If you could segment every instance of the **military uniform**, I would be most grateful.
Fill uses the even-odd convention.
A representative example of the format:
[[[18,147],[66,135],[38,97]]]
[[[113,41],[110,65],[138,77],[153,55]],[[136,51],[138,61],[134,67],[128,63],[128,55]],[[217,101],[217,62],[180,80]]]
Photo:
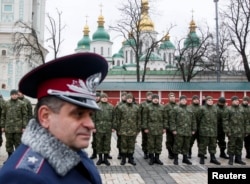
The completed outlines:
[[[28,122],[27,122],[28,124],[29,120],[33,118],[33,110],[32,106],[31,101],[23,96],[18,98],[20,99],[19,100],[23,101],[26,106],[27,112],[27,118]]]
[[[0,123],[1,121],[1,114],[4,107],[4,101],[0,93]],[[0,147],[2,146],[3,140],[2,135],[1,122],[0,124]]]
[[[148,148],[149,156],[150,160],[149,163],[151,166],[154,162],[155,163],[162,165],[163,164],[159,159],[159,154],[160,156],[162,150],[162,146],[163,134],[167,127],[167,123],[164,118],[164,107],[158,102],[154,100],[156,99],[154,98],[159,99],[158,95],[154,94],[153,96],[152,94],[152,103],[144,107],[142,117],[142,128],[144,131],[147,130],[147,134],[148,138]]]
[[[216,164],[216,165],[220,165],[220,164],[215,157],[217,142],[217,109],[215,105],[213,105],[213,98],[207,95],[206,99],[206,103],[201,109],[201,117],[199,125],[199,136],[200,142],[198,147],[198,151],[201,156],[200,159],[200,164],[204,164],[204,156],[206,153],[207,147],[210,154],[210,162]]]
[[[144,131],[144,129],[142,129],[141,132],[142,138],[142,142],[141,144],[142,150],[144,153],[144,159],[147,159],[148,157],[148,150],[147,145],[148,139],[147,135]],[[141,116],[142,118],[143,114],[143,110],[147,105],[151,104],[152,100],[152,92],[147,92],[146,97],[147,95],[147,99],[144,102],[140,103],[139,108],[140,108]],[[148,98],[151,97],[151,99]],[[143,124],[143,123],[144,122],[140,123]]]
[[[229,165],[233,165],[233,159],[235,154],[235,163],[239,163],[240,164],[245,165],[246,163],[242,161],[242,151],[244,138],[246,133],[249,133],[247,129],[246,130],[248,120],[250,119],[246,119],[245,113],[243,107],[239,105],[239,99],[236,95],[231,98],[232,102],[232,105],[228,108],[229,112],[227,117],[223,120],[223,125],[224,131],[228,137],[228,147],[227,151],[229,155]]]
[[[169,128],[167,128],[166,139],[166,147],[168,150],[168,154],[169,154],[168,158],[171,159],[175,158],[174,157],[173,151],[174,137],[174,136]],[[175,101],[169,101],[169,103],[165,105],[164,110],[164,119],[168,121],[172,110],[176,105],[177,105]],[[174,96],[173,92],[172,94],[171,92],[169,95],[170,98],[170,96]],[[169,121],[168,123],[168,126],[166,127],[170,127]]]
[[[26,126],[28,121],[27,120],[27,109],[25,104],[21,100],[15,99],[11,99],[7,101],[6,102],[2,111],[1,118],[1,127],[4,128],[6,139],[6,151],[8,152],[8,156],[10,156],[14,150],[15,149],[20,145],[22,133]],[[11,94],[12,96],[15,92],[17,95],[17,91],[13,90],[11,90]]]
[[[139,107],[133,103],[133,97],[131,94],[127,94],[127,103],[117,107],[116,112],[116,122],[115,120],[116,125],[115,126],[121,139],[121,155],[122,159],[121,161],[121,165],[124,165],[126,162],[126,158],[128,155],[128,162],[132,164],[132,165],[136,165],[133,158],[133,153],[134,153],[136,137],[140,130],[141,126],[141,119],[139,109]]]
[[[243,101],[241,105],[243,107],[245,116],[247,117],[244,117],[248,120],[250,120],[250,108],[249,104],[250,98],[248,96],[244,96],[246,97],[243,97],[242,101],[243,99]],[[246,158],[250,159],[250,135],[248,134],[244,139],[244,145],[246,152]],[[246,127],[247,131],[246,129],[246,132],[250,132],[250,130],[248,130],[250,127],[250,121],[248,121]]]
[[[176,165],[178,165],[178,154],[183,154],[183,163],[190,164],[188,165],[193,164],[188,160],[187,156],[189,149],[191,136],[194,134],[197,128],[196,125],[196,120],[193,111],[189,108],[188,107],[185,100],[186,100],[186,96],[182,95],[180,98],[180,104],[173,109],[170,115],[170,120],[169,118],[170,125],[170,129],[173,133],[175,137],[175,139],[173,147],[174,158],[175,156],[174,163]]]
[[[113,105],[107,102],[103,102],[102,99],[103,98],[108,98],[107,94],[103,94],[105,93],[101,94],[101,100],[98,104],[99,108],[100,106],[101,111],[97,111],[94,115],[94,120],[96,131],[96,149],[97,153],[99,156],[99,160],[97,161],[97,165],[99,165],[104,162],[106,165],[110,165],[109,161],[107,160],[108,158],[109,153],[111,149],[111,138],[113,125],[114,115],[114,109]],[[104,159],[103,157],[104,155]]]

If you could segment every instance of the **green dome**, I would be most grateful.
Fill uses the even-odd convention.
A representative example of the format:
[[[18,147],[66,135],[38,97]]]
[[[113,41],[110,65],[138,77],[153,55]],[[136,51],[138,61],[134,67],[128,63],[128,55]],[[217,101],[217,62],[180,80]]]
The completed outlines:
[[[90,40],[89,36],[83,36],[83,38],[79,41],[78,41],[77,45],[77,49],[86,48],[90,49],[88,48],[90,48],[90,44],[91,40]]]
[[[110,40],[110,36],[104,28],[105,27],[99,26],[97,30],[93,35],[92,39],[95,40],[102,40],[109,41]]]
[[[127,40],[122,44],[125,46],[135,46],[136,44],[134,39],[131,38]]]
[[[169,41],[165,41],[160,45],[160,49],[175,49],[175,47],[172,42],[168,40]]]
[[[156,53],[152,52],[150,56],[149,61],[162,61],[162,58]],[[140,61],[145,61],[146,57],[146,54],[145,54],[141,56]]]
[[[190,32],[184,43],[184,46],[185,48],[190,47],[198,47],[200,44],[200,40],[196,33],[197,32]]]
[[[123,58],[123,48],[121,48],[118,53],[116,53],[111,57],[116,58]]]

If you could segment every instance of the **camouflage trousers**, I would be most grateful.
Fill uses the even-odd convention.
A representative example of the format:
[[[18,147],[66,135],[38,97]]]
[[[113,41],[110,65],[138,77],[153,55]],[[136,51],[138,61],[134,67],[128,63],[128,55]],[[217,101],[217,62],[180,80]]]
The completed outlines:
[[[198,147],[198,153],[202,155],[206,155],[207,151],[207,146],[208,148],[208,152],[211,154],[215,154],[216,152],[217,141],[217,137],[201,136],[199,136],[199,141],[200,139]]]
[[[120,147],[121,145],[120,150],[121,148],[121,153],[125,153],[123,154],[127,153],[131,154],[134,153],[135,148],[136,136],[135,134],[135,136],[131,136],[121,135],[120,138],[121,142],[119,143],[121,143]]]
[[[5,135],[6,139],[6,151],[9,153],[15,152],[14,151],[21,143],[21,139],[22,133],[7,133],[6,131]]]
[[[99,133],[97,131],[95,136],[96,138],[96,148],[97,154],[109,154],[109,153],[111,149],[111,140],[112,132],[106,133]]]
[[[243,144],[244,139],[242,135],[242,137],[233,137],[231,136],[227,139],[229,140],[228,142],[228,146],[227,153],[230,155],[240,155],[242,154]]]
[[[143,152],[147,153],[148,151],[147,145],[148,143],[148,134],[143,131],[145,130],[142,130],[141,133],[142,137],[142,141],[141,145]]]
[[[191,136],[185,136],[179,135],[177,134],[174,138],[173,153],[176,154],[180,154],[187,155],[189,150],[190,144]]]
[[[148,153],[151,154],[153,153],[160,154],[162,150],[162,144],[163,136],[162,134],[158,135],[147,134],[149,135],[147,135],[148,137]]]
[[[96,150],[96,133],[92,133],[92,143],[91,141],[92,149],[95,150]]]
[[[222,124],[220,124],[222,123],[218,124],[217,133],[217,139],[219,148],[225,150],[226,148],[225,134],[223,130]]]
[[[174,140],[174,136],[172,132],[172,130],[171,132],[168,128],[167,130],[166,139],[166,148],[172,150],[173,150]]]
[[[192,135],[190,139],[190,148],[192,148],[194,144],[195,140],[197,140],[197,146],[199,143],[199,134],[197,130],[195,133],[195,134]]]

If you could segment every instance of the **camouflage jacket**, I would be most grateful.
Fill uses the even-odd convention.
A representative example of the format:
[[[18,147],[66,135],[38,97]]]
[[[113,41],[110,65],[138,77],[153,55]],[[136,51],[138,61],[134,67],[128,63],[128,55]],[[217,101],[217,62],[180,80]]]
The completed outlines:
[[[147,129],[149,130],[149,134],[154,135],[159,135],[163,134],[163,129],[166,129],[167,125],[167,121],[165,121],[164,116],[164,107],[160,104],[156,104],[152,103],[144,107],[143,112],[142,119],[142,129]]]
[[[166,122],[167,120],[167,124],[166,128],[169,129],[170,125],[170,122],[169,122],[171,111],[174,110],[172,109],[178,105],[175,103],[169,103],[165,105],[164,108],[164,118]]]
[[[228,108],[228,116],[225,116],[223,122],[223,128],[225,133],[229,136],[236,137],[240,137],[244,136],[245,133],[248,133],[246,132],[247,126],[247,122],[249,121],[244,114],[245,113],[243,107],[239,105],[240,106],[238,106],[233,105]]]
[[[217,109],[215,105],[205,105],[201,107],[201,119],[199,125],[199,135],[203,136],[216,137],[217,137]]]
[[[150,100],[150,102],[146,100],[147,101],[142,101],[144,102],[140,103],[139,108],[140,114],[141,112],[141,117],[143,117],[143,109],[148,105],[152,103]],[[143,124],[143,118],[140,119],[142,120],[141,124]]]
[[[197,130],[196,121],[194,114],[191,108],[190,108],[186,105],[177,105],[171,112],[169,121],[170,123],[170,130],[172,131],[176,131],[178,135],[185,136],[191,136],[193,130],[194,132]]]
[[[5,132],[10,133],[22,133],[22,128],[23,130],[26,126],[28,122],[27,117],[27,109],[25,105],[22,101],[18,100],[13,100],[9,99],[11,100],[6,101],[4,107],[2,111],[1,118],[1,127],[4,128],[5,128]]]
[[[193,113],[195,117],[196,125],[196,130],[198,130],[200,120],[201,116],[201,106],[198,104],[192,104],[187,107],[193,112]]]
[[[29,120],[33,118],[33,110],[32,105],[30,101],[31,100],[26,99],[28,98],[23,97],[22,99],[19,99],[25,103],[27,109],[27,113],[28,123],[29,121]]]
[[[96,132],[97,133],[107,133],[111,132],[113,127],[114,113],[114,109],[113,105],[109,103],[99,102],[98,105],[99,106],[101,110],[94,113],[93,120],[95,124]]]
[[[121,105],[116,108],[116,121],[115,119],[116,126],[115,126],[117,131],[119,134],[120,135],[131,136],[135,136],[140,131],[141,123],[141,118],[139,109],[138,105],[131,103],[133,104],[129,104],[128,103]]]
[[[241,104],[242,107],[244,111],[244,117],[246,121],[246,125],[245,132],[248,134],[250,134],[250,106],[249,105],[245,106],[247,105],[243,105]]]

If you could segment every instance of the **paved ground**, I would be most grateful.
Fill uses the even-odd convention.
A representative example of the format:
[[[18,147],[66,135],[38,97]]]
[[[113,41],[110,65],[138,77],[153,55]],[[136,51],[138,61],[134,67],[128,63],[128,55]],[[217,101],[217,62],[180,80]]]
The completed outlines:
[[[221,166],[217,166],[209,163],[209,157],[206,161],[205,165],[199,165],[199,159],[197,156],[197,148],[196,144],[193,148],[193,156],[191,160],[193,163],[193,165],[182,164],[182,155],[179,156],[179,166],[173,165],[173,160],[170,160],[166,157],[168,156],[167,151],[165,145],[165,136],[164,134],[163,147],[163,151],[160,157],[164,164],[163,166],[157,165],[150,166],[148,163],[148,160],[143,159],[143,154],[141,150],[141,135],[137,136],[137,141],[135,153],[134,157],[137,164],[135,167],[129,164],[122,166],[120,164],[120,160],[117,159],[116,138],[115,134],[113,134],[112,141],[112,149],[111,154],[114,158],[110,160],[112,166],[106,166],[104,165],[98,166],[104,184],[169,184],[194,184],[192,183],[207,184],[207,167],[228,167],[228,160],[220,158],[218,158],[219,150],[216,155],[216,156],[222,164]],[[0,154],[0,168],[6,157],[6,152],[4,147],[1,147]],[[232,167],[250,167],[250,159],[245,159],[245,150],[243,150],[243,161],[247,162],[247,166],[241,166],[235,163]],[[85,150],[91,155],[92,152],[91,147]],[[98,160],[94,159],[94,163]]]

